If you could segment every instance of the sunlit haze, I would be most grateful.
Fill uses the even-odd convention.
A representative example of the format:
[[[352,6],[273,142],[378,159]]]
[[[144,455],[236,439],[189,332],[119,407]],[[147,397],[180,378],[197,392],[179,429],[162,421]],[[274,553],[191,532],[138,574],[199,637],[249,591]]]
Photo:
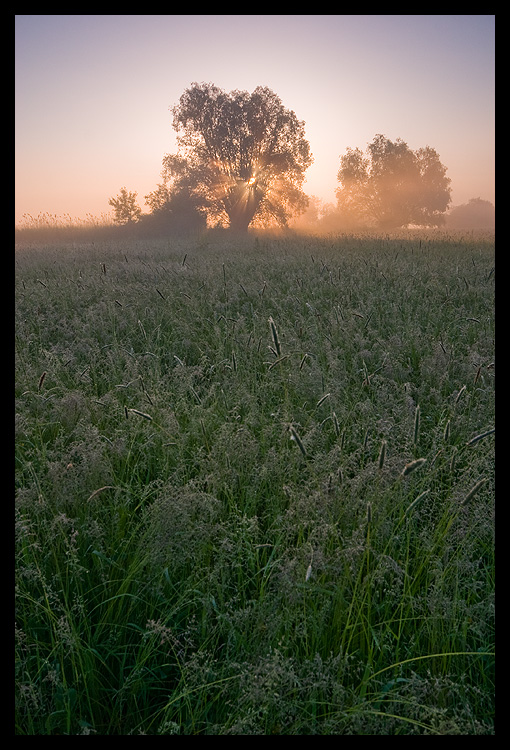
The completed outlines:
[[[340,157],[348,147],[365,150],[376,134],[406,141],[413,150],[429,145],[437,151],[451,181],[453,206],[477,197],[495,203],[495,50],[495,15],[17,15],[15,19],[15,221],[42,213],[79,218],[109,214],[108,198],[117,195],[123,186],[136,193],[141,210],[148,211],[143,198],[161,182],[162,158],[178,150],[170,109],[193,82],[210,82],[227,92],[236,89],[252,92],[257,86],[268,86],[304,123],[314,162],[307,172],[306,193],[334,203]]]

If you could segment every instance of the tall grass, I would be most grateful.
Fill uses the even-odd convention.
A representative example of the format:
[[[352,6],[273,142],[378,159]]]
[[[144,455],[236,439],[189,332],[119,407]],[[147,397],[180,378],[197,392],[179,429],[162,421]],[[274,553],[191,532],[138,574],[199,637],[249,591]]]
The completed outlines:
[[[17,248],[16,259],[16,734],[213,734],[494,734],[494,396],[493,243],[488,239],[447,237],[216,238],[203,239]]]

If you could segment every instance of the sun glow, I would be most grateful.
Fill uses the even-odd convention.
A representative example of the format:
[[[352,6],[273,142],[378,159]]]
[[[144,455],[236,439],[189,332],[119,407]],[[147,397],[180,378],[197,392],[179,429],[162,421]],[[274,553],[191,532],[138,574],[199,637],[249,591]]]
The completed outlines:
[[[255,184],[256,182],[256,177],[254,176],[252,176],[248,182],[248,186],[251,186]]]

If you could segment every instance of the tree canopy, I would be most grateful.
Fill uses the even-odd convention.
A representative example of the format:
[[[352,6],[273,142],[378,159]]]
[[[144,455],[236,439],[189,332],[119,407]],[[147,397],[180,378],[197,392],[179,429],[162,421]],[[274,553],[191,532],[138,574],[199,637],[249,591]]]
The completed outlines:
[[[171,184],[173,191],[186,190],[194,199],[196,205],[206,212],[210,223],[225,224],[238,231],[247,231],[249,224],[286,226],[289,218],[304,211],[309,201],[302,188],[306,170],[313,161],[305,135],[304,122],[298,120],[294,112],[285,108],[277,95],[267,87],[257,87],[251,94],[245,91],[225,92],[212,84],[194,84],[181,95],[178,105],[172,108],[173,125],[178,135],[179,155],[165,155],[162,173],[166,184]]]
[[[341,158],[341,165],[337,175],[341,186],[337,189],[338,210],[348,225],[393,229],[411,224],[425,226],[436,226],[444,223],[444,214],[450,202],[450,181],[436,151],[428,146],[413,152],[400,137],[394,143],[382,135],[376,135],[365,154],[358,148],[349,148]]]

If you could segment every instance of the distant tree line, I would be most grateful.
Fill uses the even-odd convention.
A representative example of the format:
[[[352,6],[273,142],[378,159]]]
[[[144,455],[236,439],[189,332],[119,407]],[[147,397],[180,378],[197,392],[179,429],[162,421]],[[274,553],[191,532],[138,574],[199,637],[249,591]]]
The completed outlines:
[[[447,227],[454,229],[491,229],[495,228],[495,206],[490,202],[477,197],[469,200],[467,204],[463,204],[455,207],[451,210],[446,218]]]
[[[347,231],[362,229],[387,231],[409,226],[436,227],[444,225],[451,200],[450,178],[436,151],[428,146],[414,151],[400,138],[393,142],[381,134],[376,135],[365,151],[350,147],[340,158],[336,206],[324,206],[315,198],[305,195],[302,188],[306,170],[314,162],[302,121],[298,120],[294,112],[285,108],[278,96],[267,87],[257,87],[252,94],[245,91],[224,92],[213,84],[194,84],[183,93],[177,105],[172,108],[173,126],[177,133],[178,153],[164,155],[160,184],[144,199],[151,212],[143,215],[136,203],[136,194],[122,188],[119,196],[110,199],[116,223],[126,225],[143,222],[154,231],[162,233],[192,231],[215,226],[246,232],[249,227],[280,227],[313,225],[317,228]],[[490,203],[474,198],[466,205],[452,210],[448,220],[450,226],[465,226],[465,222],[477,228],[490,220]]]

